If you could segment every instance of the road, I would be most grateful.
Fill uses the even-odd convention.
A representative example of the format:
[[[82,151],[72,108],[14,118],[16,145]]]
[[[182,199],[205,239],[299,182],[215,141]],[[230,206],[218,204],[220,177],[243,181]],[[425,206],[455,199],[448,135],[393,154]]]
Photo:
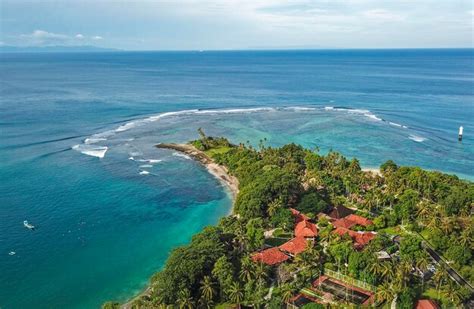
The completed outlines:
[[[450,266],[444,260],[429,244],[424,241],[423,240],[422,244],[424,248],[431,257],[439,264],[443,264],[445,267],[449,276],[459,284],[468,288],[471,292],[472,293],[474,293],[474,289],[468,281],[466,280],[460,275]]]

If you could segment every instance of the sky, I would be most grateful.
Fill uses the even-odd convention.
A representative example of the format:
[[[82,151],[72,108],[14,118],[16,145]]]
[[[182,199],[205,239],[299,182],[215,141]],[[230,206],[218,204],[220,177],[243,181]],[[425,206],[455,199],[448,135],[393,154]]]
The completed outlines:
[[[254,0],[133,0],[0,0],[0,45],[29,46],[65,46],[88,45],[129,50],[199,50],[258,49],[326,48],[429,48],[474,47],[474,0]]]

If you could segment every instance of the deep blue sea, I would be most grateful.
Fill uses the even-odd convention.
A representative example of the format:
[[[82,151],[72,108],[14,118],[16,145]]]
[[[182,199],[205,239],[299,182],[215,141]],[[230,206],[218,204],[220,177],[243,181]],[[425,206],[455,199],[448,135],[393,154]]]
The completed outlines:
[[[171,249],[186,242],[204,226],[215,223],[232,209],[229,192],[200,166],[188,158],[170,151],[154,149],[153,145],[160,142],[182,142],[198,137],[196,129],[202,127],[207,134],[228,136],[235,143],[248,142],[256,144],[264,137],[271,146],[294,142],[325,152],[334,149],[350,157],[358,157],[364,167],[376,167],[389,158],[402,165],[416,165],[455,174],[466,179],[474,179],[474,49],[444,50],[249,51],[233,52],[137,52],[58,54],[0,54],[0,308],[96,308],[109,299],[123,301],[144,289],[150,276],[162,266]],[[464,125],[464,141],[457,142],[458,127]],[[38,228],[31,232],[22,225],[26,219]]]

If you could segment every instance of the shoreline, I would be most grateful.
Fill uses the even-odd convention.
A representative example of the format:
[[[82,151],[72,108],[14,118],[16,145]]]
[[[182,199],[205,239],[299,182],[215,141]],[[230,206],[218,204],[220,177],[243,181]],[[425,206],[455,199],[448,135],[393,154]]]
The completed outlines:
[[[154,146],[161,149],[174,150],[185,154],[189,156],[196,161],[202,164],[208,171],[211,174],[215,177],[229,189],[232,195],[233,203],[239,191],[239,183],[238,179],[234,176],[230,175],[226,167],[218,164],[210,157],[204,152],[200,150],[189,144],[161,143]]]
[[[232,215],[234,205],[239,189],[239,180],[234,176],[230,175],[226,167],[218,164],[210,157],[202,151],[189,144],[161,143],[154,146],[160,149],[174,150],[187,155],[204,166],[210,174],[217,178],[231,193],[232,205],[229,212],[226,216]],[[144,290],[120,306],[122,309],[130,309],[134,300],[144,296],[150,296],[152,292],[152,289],[149,283],[148,283]]]

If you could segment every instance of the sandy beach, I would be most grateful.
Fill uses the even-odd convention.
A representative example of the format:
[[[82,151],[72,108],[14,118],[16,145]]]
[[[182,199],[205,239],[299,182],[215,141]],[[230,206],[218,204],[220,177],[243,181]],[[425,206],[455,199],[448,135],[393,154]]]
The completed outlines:
[[[163,143],[156,145],[157,148],[174,150],[185,154],[191,157],[205,166],[209,172],[213,175],[229,188],[232,194],[234,201],[239,191],[239,183],[237,178],[229,174],[227,168],[223,166],[218,164],[210,157],[207,154],[191,145],[187,144],[176,144],[172,143],[170,144]]]
[[[369,172],[375,175],[379,175],[380,176],[382,175],[379,168],[362,168],[362,171],[367,172]]]

